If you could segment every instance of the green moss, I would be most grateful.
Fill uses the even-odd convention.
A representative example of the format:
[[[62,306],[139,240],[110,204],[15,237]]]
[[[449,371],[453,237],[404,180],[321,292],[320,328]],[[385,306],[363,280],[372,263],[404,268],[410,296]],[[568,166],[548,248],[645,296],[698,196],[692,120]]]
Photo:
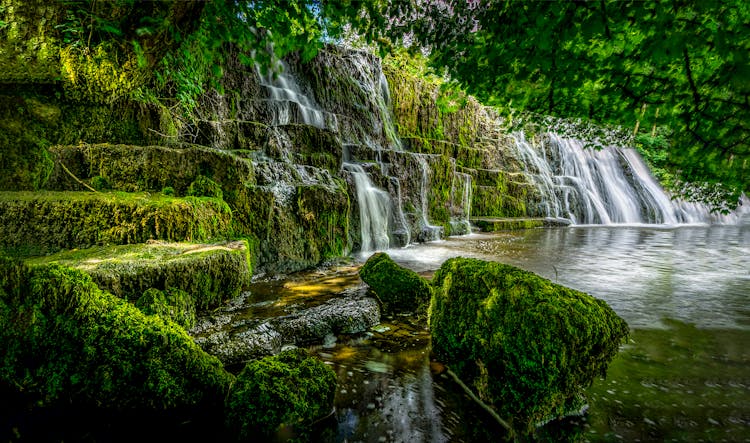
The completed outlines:
[[[299,349],[293,349],[272,357],[248,363],[239,375],[226,402],[226,425],[237,438],[242,441],[261,439],[265,441],[279,439],[292,434],[305,441],[306,431],[315,420],[323,417],[331,412],[336,388],[336,376],[333,370],[320,361],[307,355],[306,351]]]
[[[628,333],[628,326],[604,301],[551,282],[532,273],[507,265],[473,259],[455,258],[446,261],[436,273],[433,280],[434,293],[429,313],[433,350],[438,358],[447,364],[487,403],[505,417],[511,417],[514,428],[521,432],[530,432],[534,424],[565,413],[597,376],[603,375]]]
[[[545,226],[545,222],[544,219],[538,218],[472,218],[471,223],[480,229],[485,232],[491,232],[505,230],[532,229]]]
[[[371,287],[389,310],[400,311],[424,311],[431,296],[431,288],[427,281],[411,270],[399,266],[385,253],[376,253],[371,256],[362,267],[359,272],[361,279]]]
[[[167,410],[176,408],[219,407],[234,377],[225,371],[218,359],[203,352],[184,331],[174,323],[155,316],[147,316],[131,304],[99,289],[87,274],[57,265],[30,268],[0,258],[0,355],[0,381],[40,406],[91,407],[120,410]]]
[[[202,241],[225,237],[229,232],[232,212],[224,201],[208,198],[173,198],[156,194],[57,192],[34,193],[28,192],[2,192],[0,196],[0,247],[13,248],[25,247],[40,252],[45,252],[107,244],[121,244],[142,243],[152,239],[159,239],[171,241]]]
[[[350,202],[347,190],[343,181],[338,181],[339,187],[335,189],[331,189],[321,186],[306,186],[298,188],[297,212],[300,219],[300,223],[304,229],[305,246],[313,259],[319,261],[346,255],[350,250],[349,227]]]
[[[188,187],[186,195],[197,197],[211,197],[219,199],[223,199],[223,193],[220,185],[209,178],[202,175],[199,175]]]
[[[108,178],[113,189],[130,192],[149,191],[160,191],[166,187],[172,187],[178,195],[188,195],[188,189],[196,180],[201,182],[193,184],[194,192],[202,191],[200,186],[212,186],[204,179],[209,179],[220,186],[226,200],[230,201],[226,194],[236,193],[248,185],[255,184],[252,163],[248,160],[227,152],[201,147],[193,146],[181,148],[157,146],[138,146],[114,144],[94,144],[90,145],[56,146],[49,148],[55,159],[55,167],[45,188],[56,190],[84,190],[64,169],[62,165],[82,180],[99,175]],[[216,196],[216,191],[211,191],[209,196]]]
[[[117,296],[135,302],[151,288],[163,291],[180,290],[189,294],[193,305],[192,310],[214,308],[224,301],[236,296],[250,283],[251,271],[249,265],[248,250],[246,242],[235,242],[224,244],[165,243],[152,242],[145,244],[98,247],[74,251],[67,251],[48,256],[27,260],[28,265],[37,266],[55,263],[81,270],[90,275],[96,284]]]
[[[91,178],[91,187],[99,191],[109,190],[111,189],[111,185],[106,177],[99,176],[95,176]]]
[[[174,322],[186,329],[190,329],[195,326],[196,318],[195,300],[189,293],[177,288],[168,288],[164,291],[154,288],[150,288],[135,302],[135,306],[141,310],[145,315],[156,315]]]

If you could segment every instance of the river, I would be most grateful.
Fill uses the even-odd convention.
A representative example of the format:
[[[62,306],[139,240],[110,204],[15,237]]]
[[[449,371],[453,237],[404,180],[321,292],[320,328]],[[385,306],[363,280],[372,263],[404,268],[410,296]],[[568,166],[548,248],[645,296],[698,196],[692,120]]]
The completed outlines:
[[[537,439],[548,441],[750,441],[750,224],[738,225],[664,227],[654,226],[592,226],[539,229],[464,236],[387,251],[399,263],[428,277],[445,259],[455,256],[473,257],[510,263],[606,301],[631,327],[631,338],[610,366],[606,379],[598,379],[587,391],[589,406],[587,413],[548,424],[538,430]],[[430,360],[429,335],[419,321],[404,316],[384,319],[382,325],[363,337],[346,337],[312,350],[335,369],[340,380],[333,423],[319,437],[321,441],[350,442],[378,442],[503,441],[508,436],[443,374],[440,363]]]

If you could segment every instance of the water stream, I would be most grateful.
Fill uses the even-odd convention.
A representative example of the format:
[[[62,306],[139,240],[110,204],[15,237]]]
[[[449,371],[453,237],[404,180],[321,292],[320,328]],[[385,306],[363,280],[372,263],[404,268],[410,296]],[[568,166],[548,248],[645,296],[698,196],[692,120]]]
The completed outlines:
[[[729,226],[651,227],[572,227],[472,235],[388,251],[396,261],[428,277],[447,257],[469,256],[509,263],[538,273],[554,281],[585,291],[608,302],[632,329],[631,339],[612,363],[606,379],[597,380],[587,392],[590,407],[586,415],[553,422],[538,430],[537,439],[544,441],[747,441],[750,434],[750,271],[750,224]],[[333,345],[311,349],[336,370],[339,378],[335,418],[320,441],[414,442],[451,441],[503,441],[507,436],[450,381],[440,373],[440,363],[430,359],[428,334],[422,323],[410,317],[386,318],[366,336],[341,338]]]

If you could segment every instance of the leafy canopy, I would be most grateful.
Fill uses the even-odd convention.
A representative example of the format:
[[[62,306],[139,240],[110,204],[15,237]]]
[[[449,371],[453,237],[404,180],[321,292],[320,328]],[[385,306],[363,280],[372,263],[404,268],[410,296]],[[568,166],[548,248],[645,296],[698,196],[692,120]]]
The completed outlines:
[[[361,34],[370,39],[386,37],[395,43],[416,43],[416,47],[429,49],[432,65],[444,68],[470,92],[486,103],[564,117],[583,117],[597,121],[650,130],[654,124],[669,131],[668,164],[684,180],[712,185],[720,183],[735,196],[750,189],[748,176],[750,149],[750,4],[741,0],[701,2],[682,1],[670,2],[605,0],[598,2],[575,1],[447,0],[436,2],[397,0],[381,6],[378,14],[389,19],[357,20]],[[367,7],[376,11],[377,1]]]

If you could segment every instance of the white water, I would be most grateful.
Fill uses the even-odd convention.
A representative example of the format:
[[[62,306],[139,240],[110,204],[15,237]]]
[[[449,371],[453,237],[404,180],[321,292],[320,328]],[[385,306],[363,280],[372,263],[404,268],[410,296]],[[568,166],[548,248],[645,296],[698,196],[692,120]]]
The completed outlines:
[[[532,146],[521,133],[514,133],[515,146],[529,178],[540,190],[542,199],[539,210],[543,216],[569,219],[575,224],[663,224],[668,225],[706,223],[734,223],[741,214],[731,214],[727,216],[712,214],[707,206],[671,198],[652,177],[648,168],[638,153],[634,149],[609,146],[600,150],[586,149],[580,140],[565,138],[549,132],[541,146]]]
[[[462,172],[456,172],[452,184],[452,195],[457,195],[460,191],[460,208],[463,208],[463,215],[460,217],[452,218],[450,222],[451,228],[451,235],[463,235],[471,233],[471,224],[469,220],[471,216],[472,186],[472,178],[470,174]]]
[[[389,245],[390,195],[372,184],[366,171],[359,165],[351,163],[344,163],[343,168],[351,174],[355,183],[360,216],[361,252],[387,250]]]
[[[282,62],[282,71],[275,75],[271,72],[263,76],[258,70],[261,85],[265,87],[269,95],[269,103],[271,103],[272,121],[273,126],[285,125],[292,123],[299,123],[314,126],[322,129],[326,127],[325,115],[311,97],[302,92],[298,84],[289,72],[288,66]]]
[[[440,226],[430,225],[428,218],[428,201],[429,179],[429,167],[427,162],[424,157],[427,154],[415,154],[415,157],[419,163],[421,172],[420,193],[422,226],[421,229],[420,241],[433,241],[438,240],[442,237],[443,228]]]

